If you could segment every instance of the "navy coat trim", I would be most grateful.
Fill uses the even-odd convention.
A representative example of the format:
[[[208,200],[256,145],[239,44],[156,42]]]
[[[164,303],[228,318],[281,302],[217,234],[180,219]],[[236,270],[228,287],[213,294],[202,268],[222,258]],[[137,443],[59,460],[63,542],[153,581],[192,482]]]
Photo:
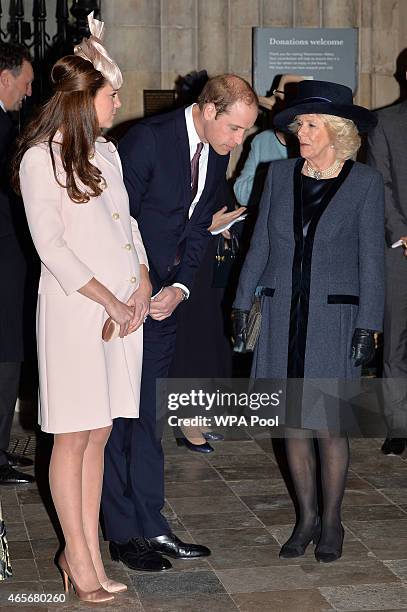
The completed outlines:
[[[346,304],[359,305],[359,296],[354,295],[334,294],[330,294],[327,299],[327,303],[330,304]]]
[[[350,160],[346,160],[340,173],[323,198],[309,225],[305,239],[303,235],[303,228],[302,177],[301,172],[305,159],[299,158],[296,163],[294,170],[294,200],[293,225],[295,248],[292,269],[292,286],[289,333],[289,345],[287,365],[287,378],[302,378],[304,374],[304,369],[307,333],[311,276],[312,255],[315,235],[318,224],[323,214],[334,196],[350,173],[354,162]]]

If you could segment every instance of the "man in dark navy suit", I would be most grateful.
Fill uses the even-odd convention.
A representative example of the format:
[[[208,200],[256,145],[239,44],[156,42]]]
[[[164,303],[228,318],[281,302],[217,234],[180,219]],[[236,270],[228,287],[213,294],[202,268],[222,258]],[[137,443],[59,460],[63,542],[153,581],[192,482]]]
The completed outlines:
[[[19,385],[21,363],[23,359],[23,308],[26,266],[19,235],[26,223],[17,214],[23,208],[18,206],[9,183],[9,167],[11,151],[16,134],[13,124],[8,114],[9,111],[19,111],[25,97],[31,95],[31,86],[34,76],[29,53],[26,48],[18,44],[0,42],[0,275],[3,287],[0,305],[0,485],[9,485],[22,484],[34,481],[32,476],[15,469],[15,467],[25,467],[33,463],[26,457],[8,453],[10,434]]]
[[[257,96],[246,81],[235,75],[222,75],[209,80],[200,95],[197,104],[142,121],[130,130],[119,146],[132,216],[137,220],[148,256],[153,293],[149,317],[144,326],[143,369],[139,419],[115,419],[112,433],[105,454],[105,472],[102,505],[106,533],[113,559],[120,560],[132,569],[154,571],[169,569],[172,565],[163,555],[175,558],[190,558],[210,555],[210,550],[204,546],[184,543],[173,534],[161,511],[164,504],[164,457],[156,423],[156,379],[167,377],[175,346],[176,328],[175,310],[182,301],[188,299],[196,271],[200,264],[210,239],[209,229],[213,213],[222,206],[230,151],[242,142],[245,131],[253,126],[258,113]]]
[[[367,162],[383,175],[385,187],[385,229],[386,247],[385,252],[386,274],[386,293],[383,338],[383,410],[388,432],[387,437],[382,446],[382,452],[387,455],[401,455],[407,446],[407,340],[406,323],[407,301],[407,248],[391,248],[392,244],[401,242],[406,245],[407,235],[407,198],[406,183],[407,161],[406,136],[407,130],[407,99],[402,102],[382,109],[377,112],[378,122],[377,127],[369,134]]]

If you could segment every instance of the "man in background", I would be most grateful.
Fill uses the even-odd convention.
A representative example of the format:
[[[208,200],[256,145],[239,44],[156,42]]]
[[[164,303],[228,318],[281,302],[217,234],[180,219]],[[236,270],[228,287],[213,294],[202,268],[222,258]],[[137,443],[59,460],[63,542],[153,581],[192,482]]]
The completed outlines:
[[[21,45],[1,42],[0,47],[0,275],[2,286],[2,296],[0,302],[0,485],[20,484],[34,481],[33,477],[14,468],[32,465],[32,461],[28,458],[7,452],[15,406],[17,400],[21,366],[23,359],[23,308],[26,265],[18,236],[22,222],[18,220],[18,203],[12,193],[9,183],[9,165],[13,143],[16,135],[13,124],[8,113],[14,111],[19,111],[26,96],[31,96],[31,86],[33,79],[33,71],[29,52]]]
[[[385,186],[386,290],[384,326],[383,375],[384,379],[383,394],[384,414],[388,431],[382,450],[384,454],[401,455],[406,447],[407,425],[407,256],[407,215],[407,191],[406,187],[407,165],[407,101],[377,111],[378,125],[370,134],[367,162],[382,173]],[[403,243],[395,248],[390,247],[399,241]]]

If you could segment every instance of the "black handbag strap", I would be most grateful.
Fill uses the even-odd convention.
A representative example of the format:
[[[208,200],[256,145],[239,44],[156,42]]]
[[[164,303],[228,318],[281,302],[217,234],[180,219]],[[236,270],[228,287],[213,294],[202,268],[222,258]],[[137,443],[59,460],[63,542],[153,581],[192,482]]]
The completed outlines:
[[[231,232],[231,238],[227,240],[222,234],[219,234],[218,239],[216,251],[216,258],[219,262],[223,256],[227,253],[232,257],[236,257],[238,253],[239,247],[239,241],[236,235]],[[227,246],[227,241],[228,240],[229,244]]]

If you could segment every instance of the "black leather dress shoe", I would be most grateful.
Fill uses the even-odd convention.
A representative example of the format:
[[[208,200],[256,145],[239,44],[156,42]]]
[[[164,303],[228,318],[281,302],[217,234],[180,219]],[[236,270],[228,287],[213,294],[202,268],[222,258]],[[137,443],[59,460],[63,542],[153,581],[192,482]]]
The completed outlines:
[[[401,455],[404,451],[406,447],[406,438],[386,438],[382,446],[381,450],[383,454],[388,455]]]
[[[203,435],[206,440],[215,441],[219,441],[224,440],[224,436],[221,434],[216,432],[210,431],[208,432],[204,432]]]
[[[35,478],[29,474],[24,473],[16,470],[8,464],[0,465],[0,485],[9,485],[26,484],[35,482]]]
[[[11,453],[6,452],[7,461],[11,467],[28,467],[33,465],[33,460],[29,458],[19,454]]]
[[[118,543],[111,541],[109,545],[110,554],[113,561],[120,561],[132,570],[158,572],[170,569],[172,565],[169,561],[156,552],[147,539],[141,538],[134,538],[123,544]]]
[[[171,558],[186,559],[209,556],[212,552],[205,546],[189,543],[183,543],[174,533],[169,533],[171,534],[148,538],[148,540],[153,548],[158,552]]]
[[[205,453],[209,453],[214,452],[214,448],[207,442],[206,442],[202,444],[195,444],[190,441],[186,438],[177,438],[177,446],[184,446],[190,450],[196,452]]]

